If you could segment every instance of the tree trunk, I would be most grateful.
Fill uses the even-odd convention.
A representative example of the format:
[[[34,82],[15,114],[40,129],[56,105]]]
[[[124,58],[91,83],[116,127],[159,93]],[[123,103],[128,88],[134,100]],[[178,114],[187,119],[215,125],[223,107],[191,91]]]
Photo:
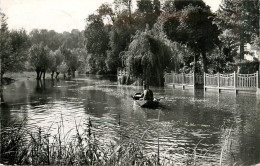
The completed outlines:
[[[2,61],[0,57],[0,87],[2,86],[2,84],[3,78],[2,80],[3,77],[3,73],[2,68],[1,64],[2,66]],[[2,95],[2,92],[1,93]],[[0,88],[0,89],[1,89],[1,88]]]
[[[52,81],[54,76],[54,71],[52,71],[51,76]]]
[[[0,78],[1,76],[0,81],[0,88],[2,86],[3,78],[4,73],[1,71]]]
[[[259,59],[259,64],[258,77],[258,85],[257,85],[259,89],[260,87],[260,61]]]
[[[241,32],[240,35],[240,54],[239,58],[240,60],[244,59],[244,32]],[[243,30],[242,29],[242,31],[243,31]]]
[[[56,72],[56,77],[54,78],[58,79],[58,74],[59,76],[60,72]]]
[[[36,77],[37,80],[40,80],[40,70],[36,69],[37,76]]]
[[[131,6],[132,0],[129,0],[128,4],[129,2],[128,6],[129,18],[131,18],[132,17],[131,12]]]
[[[42,75],[42,71],[39,71],[40,75],[39,73],[39,81],[41,79]]]
[[[199,54],[195,53],[194,58],[194,62],[193,69],[194,73],[198,73],[197,68],[197,64],[196,66],[197,62],[198,59],[199,55]]]
[[[43,72],[43,79],[45,79],[45,76],[46,70],[41,71]]]
[[[203,70],[206,74],[208,72],[207,63],[206,52],[202,52],[203,66]]]

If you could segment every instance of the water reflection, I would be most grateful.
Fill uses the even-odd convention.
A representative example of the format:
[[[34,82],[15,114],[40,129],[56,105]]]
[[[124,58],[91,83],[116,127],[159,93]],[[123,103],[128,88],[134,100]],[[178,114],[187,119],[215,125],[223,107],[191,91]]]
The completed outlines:
[[[142,87],[116,85],[114,78],[110,79],[103,77],[82,76],[71,80],[48,80],[42,81],[30,80],[17,82],[5,87],[2,98],[8,107],[1,106],[1,116],[4,124],[12,119],[27,119],[27,126],[32,129],[38,126],[49,128],[52,125],[51,133],[57,132],[59,125],[65,126],[63,132],[73,134],[76,124],[80,125],[80,132],[88,132],[87,126],[89,118],[92,120],[92,131],[99,140],[108,143],[112,141],[117,141],[122,135],[126,138],[131,137],[134,133],[139,137],[143,137],[146,150],[151,154],[157,152],[158,133],[160,137],[160,153],[162,158],[169,158],[176,163],[182,162],[185,155],[191,158],[194,157],[194,148],[196,153],[196,157],[206,163],[219,164],[220,156],[223,145],[230,150],[225,152],[223,162],[227,164],[232,164],[236,162],[243,165],[248,165],[260,162],[260,124],[259,99],[254,95],[244,94],[205,92],[202,90],[163,88],[152,87],[155,97],[160,98],[161,106],[157,109],[147,109],[138,107],[133,104],[131,97],[134,93],[142,91]],[[229,129],[233,129],[228,144],[225,143],[225,139],[228,135]]]

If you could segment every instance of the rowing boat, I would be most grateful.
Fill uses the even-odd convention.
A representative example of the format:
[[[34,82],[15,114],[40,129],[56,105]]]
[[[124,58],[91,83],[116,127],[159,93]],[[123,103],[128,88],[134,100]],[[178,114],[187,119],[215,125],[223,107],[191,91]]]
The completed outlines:
[[[159,101],[155,100],[134,100],[134,104],[140,106],[140,107],[151,108],[157,108],[159,105]]]
[[[143,100],[141,97],[141,93],[137,93],[133,96],[134,102],[134,104],[141,107],[150,108],[157,108],[159,105],[159,100],[156,99],[152,100]]]

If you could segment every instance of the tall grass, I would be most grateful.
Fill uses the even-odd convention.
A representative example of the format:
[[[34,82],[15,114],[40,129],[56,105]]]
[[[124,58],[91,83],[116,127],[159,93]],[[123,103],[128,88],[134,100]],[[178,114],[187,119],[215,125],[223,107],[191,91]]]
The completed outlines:
[[[61,131],[62,126],[60,125],[58,129],[58,133],[55,135],[50,135],[48,131],[38,127],[36,131],[27,130],[24,125],[24,123],[17,125],[15,124],[11,127],[6,128],[1,134],[1,159],[0,163],[10,165],[16,164],[21,165],[95,165],[157,165],[156,158],[150,158],[145,156],[140,141],[134,138],[131,138],[127,141],[123,141],[117,144],[112,144],[105,147],[96,139],[94,134],[91,134],[91,120],[89,120],[89,130],[85,133],[79,133],[78,125],[76,125],[76,135],[72,139],[67,137],[62,136]]]
[[[32,131],[25,127],[25,123],[13,123],[6,128],[1,133],[1,157],[0,162],[1,164],[12,165],[16,164],[21,165],[94,165],[92,166],[112,165],[173,165],[177,164],[182,165],[202,165],[206,163],[198,159],[203,154],[199,154],[197,150],[198,145],[203,141],[203,139],[198,142],[194,148],[193,154],[184,154],[182,161],[172,161],[175,160],[162,155],[160,157],[160,134],[162,132],[158,126],[157,137],[157,141],[158,145],[156,154],[149,156],[145,155],[145,141],[143,140],[149,129],[143,133],[125,135],[125,132],[120,133],[120,139],[115,143],[110,143],[109,145],[105,145],[97,139],[94,132],[93,132],[91,119],[89,118],[85,132],[80,133],[79,124],[75,123],[76,134],[72,137],[68,137],[69,133],[64,133],[64,124],[61,122],[55,135],[50,135],[50,128],[46,129],[39,127]],[[223,166],[223,158],[225,154],[222,147],[219,164]],[[230,139],[231,131],[229,128],[227,137],[224,137],[226,143]],[[122,123],[119,114],[118,121],[118,126],[120,129]],[[160,111],[158,114],[158,124],[160,121]]]

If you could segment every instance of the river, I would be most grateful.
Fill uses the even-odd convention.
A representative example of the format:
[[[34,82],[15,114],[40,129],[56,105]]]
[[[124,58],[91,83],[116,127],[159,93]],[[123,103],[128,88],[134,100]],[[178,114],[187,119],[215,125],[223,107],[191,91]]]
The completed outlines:
[[[122,133],[130,138],[132,134],[141,135],[145,135],[144,142],[147,155],[151,155],[157,153],[158,143],[158,136],[159,140],[160,156],[161,160],[170,160],[176,163],[184,164],[182,158],[191,158],[206,164],[215,165],[219,165],[222,151],[222,157],[224,165],[231,165],[236,163],[242,165],[252,165],[260,162],[260,99],[254,94],[243,94],[208,92],[201,90],[191,90],[174,89],[170,87],[151,87],[155,97],[160,98],[160,107],[156,109],[148,109],[135,106],[131,97],[136,92],[141,92],[143,87],[117,85],[116,79],[112,77],[98,76],[80,76],[67,82],[62,79],[53,81],[48,79],[40,82],[35,80],[17,81],[9,85],[4,87],[2,99],[5,103],[1,108],[1,114],[2,126],[4,127],[11,121],[25,121],[27,128],[33,129],[38,126],[45,128],[49,128],[53,134],[58,131],[60,123],[64,126],[62,132],[71,135],[75,134],[75,125],[80,126],[80,132],[86,132],[89,119],[92,121],[92,132],[105,144],[111,142],[116,142]]]

